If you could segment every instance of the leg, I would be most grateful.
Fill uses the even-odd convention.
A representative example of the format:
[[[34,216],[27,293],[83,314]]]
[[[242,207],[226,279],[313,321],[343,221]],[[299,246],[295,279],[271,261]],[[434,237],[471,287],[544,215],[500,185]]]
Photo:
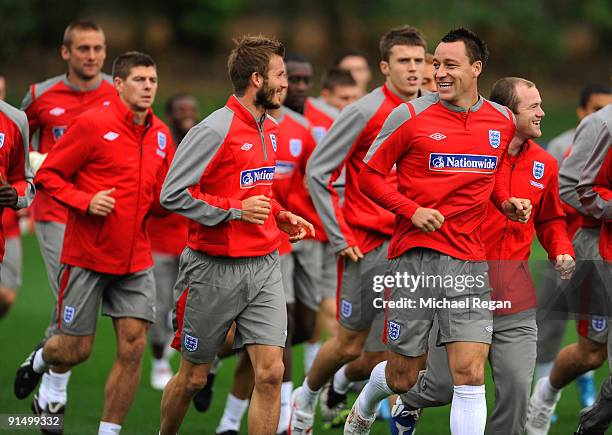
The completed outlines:
[[[557,358],[550,374],[550,384],[557,389],[561,389],[578,377],[578,376],[591,370],[599,368],[605,361],[607,357],[607,349],[605,344],[598,343],[581,336],[576,343],[571,344],[562,349]]]
[[[360,381],[367,379],[375,366],[386,359],[386,352],[369,352],[365,351],[357,358],[346,365],[345,374],[347,380],[351,382]]]
[[[146,345],[146,336],[148,325],[147,321],[131,318],[114,318],[113,322],[117,340],[117,353],[105,387],[105,398],[102,416],[102,421],[121,425],[134,399],[140,379],[142,358]]]
[[[234,374],[232,389],[227,399],[223,414],[216,432],[220,433],[228,431],[240,432],[240,424],[243,416],[248,406],[249,400],[253,391],[254,381],[254,373],[250,358],[246,351],[241,351],[237,355],[238,359]]]
[[[178,431],[192,399],[204,386],[206,382],[206,378],[211,367],[211,363],[198,364],[190,362],[181,356],[181,363],[178,371],[165,387],[162,397],[161,406],[161,416],[160,435],[175,435]]]
[[[249,433],[258,434],[275,434],[278,424],[280,405],[280,389],[284,368],[282,362],[282,348],[273,346],[263,345],[248,345],[247,350],[248,354],[251,359],[255,376],[255,383],[251,403],[249,410]]]
[[[4,317],[9,311],[13,304],[16,299],[16,294],[14,289],[2,286],[0,286],[0,319]]]

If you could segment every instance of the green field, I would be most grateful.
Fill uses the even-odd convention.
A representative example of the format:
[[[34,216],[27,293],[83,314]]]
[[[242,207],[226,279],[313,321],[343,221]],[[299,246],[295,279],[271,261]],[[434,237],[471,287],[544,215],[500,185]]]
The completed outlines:
[[[49,289],[35,238],[31,235],[24,238],[24,283],[15,306],[8,316],[0,322],[0,332],[3,351],[1,356],[0,377],[0,414],[28,413],[30,400],[19,401],[13,396],[12,387],[15,370],[32,348],[40,339],[48,321],[53,300]],[[108,318],[101,318],[98,325],[98,332],[92,356],[88,361],[74,369],[69,388],[69,399],[65,427],[66,435],[96,434],[102,407],[104,382],[112,363],[114,352],[114,338],[111,323]],[[157,434],[161,393],[153,390],[149,385],[150,356],[147,351],[140,388],[124,427],[123,434]],[[231,358],[224,362],[215,386],[215,399],[210,411],[202,415],[191,408],[182,427],[181,434],[213,434],[220,418],[229,388],[235,360]],[[551,434],[568,434],[575,428],[579,406],[576,389],[573,384],[565,390],[558,407],[559,420],[553,427]],[[448,433],[449,407],[426,410],[418,430],[419,435]],[[301,347],[295,360],[294,383],[302,382],[303,377]],[[376,422],[372,434],[388,434],[387,422]],[[597,372],[598,386],[607,374],[606,366]],[[570,326],[566,340],[570,341],[575,338],[574,328]],[[341,433],[340,429],[326,432],[319,426],[315,428],[317,433]],[[489,377],[487,387],[489,402],[493,388]],[[534,255],[542,258],[539,248]],[[18,431],[24,434],[38,432],[30,431]]]

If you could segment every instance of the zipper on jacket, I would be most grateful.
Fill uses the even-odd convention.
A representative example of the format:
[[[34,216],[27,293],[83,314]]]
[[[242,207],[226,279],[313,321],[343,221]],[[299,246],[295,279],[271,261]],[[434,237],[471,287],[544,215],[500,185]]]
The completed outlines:
[[[146,127],[140,135],[139,146],[139,161],[138,182],[137,197],[135,217],[132,235],[132,241],[129,258],[128,265],[128,274],[131,268],[136,236],[139,208],[141,188],[142,174],[143,147],[143,142],[146,131]]]
[[[506,221],[506,224],[503,232],[502,235],[500,246],[500,251],[498,259],[501,262],[504,243],[509,226],[510,220],[510,219],[504,216]],[[511,163],[511,167],[509,179],[509,194],[511,198],[512,196],[512,180],[513,172],[515,168],[517,162]]]
[[[264,114],[261,119],[262,119],[261,123],[257,120],[257,125],[260,136],[260,137],[262,144],[264,159],[266,160],[268,159],[265,141],[265,137],[264,133],[263,128],[266,118],[267,115],[264,112]]]

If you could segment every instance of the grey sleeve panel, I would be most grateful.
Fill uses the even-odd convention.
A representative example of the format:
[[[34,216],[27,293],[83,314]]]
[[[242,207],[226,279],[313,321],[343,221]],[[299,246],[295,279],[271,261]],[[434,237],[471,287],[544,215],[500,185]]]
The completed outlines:
[[[101,74],[103,80],[107,82],[112,85],[114,85],[114,81],[112,76],[108,74],[104,73]]]
[[[495,109],[503,115],[506,119],[511,120],[514,122],[514,123],[516,127],[516,120],[514,115],[511,110],[507,107],[497,103],[489,100],[484,100],[486,101]]]
[[[52,87],[65,78],[65,73],[48,79],[42,82],[34,84],[34,91],[35,95],[32,95],[32,86],[29,87],[27,92],[22,102],[21,106],[21,110],[26,110],[32,103],[36,99],[40,98],[40,96],[46,92]]]
[[[438,102],[439,98],[437,93],[428,93],[414,100],[410,101],[410,103],[414,109],[416,115],[421,113],[432,105]]]
[[[290,117],[301,125],[306,129],[310,129],[311,127],[310,122],[302,115],[297,112],[296,112],[285,106],[283,106],[282,109],[285,114],[290,116]]]
[[[241,210],[232,208],[225,209],[214,206],[200,199],[193,197],[189,188],[199,183],[204,172],[214,157],[222,147],[230,127],[233,117],[232,111],[225,107],[215,112],[189,131],[178,147],[177,152],[173,160],[163,185],[161,193],[161,204],[167,209],[180,214],[205,226],[213,226],[234,219],[240,219],[242,214]]]
[[[330,105],[324,101],[320,98],[309,98],[310,103],[316,108],[327,115],[334,119],[335,119],[339,116],[340,112],[338,109]]]
[[[317,145],[308,162],[306,170],[309,191],[316,209],[320,217],[332,247],[336,252],[348,247],[348,243],[341,229],[337,218],[330,188],[330,181],[334,172],[340,172],[345,164],[345,161],[357,139],[368,121],[355,102],[344,109],[321,142]]]
[[[386,119],[380,131],[365,157],[363,161],[367,164],[372,157],[384,142],[402,125],[411,118],[411,114],[407,104],[402,104],[394,109]]]
[[[546,149],[557,161],[560,168],[563,161],[564,156],[567,150],[572,144],[575,133],[575,129],[571,129],[552,139],[548,144]]]
[[[32,204],[35,193],[35,189],[33,181],[34,176],[29,165],[29,127],[27,117],[25,113],[2,101],[0,101],[0,110],[18,126],[22,138],[24,157],[24,174],[25,180],[28,185],[24,196],[18,196],[17,204],[12,208],[17,209],[25,208]]]
[[[583,214],[588,215],[588,213],[581,204],[576,188],[581,174],[584,168],[585,164],[595,145],[593,141],[597,134],[596,126],[592,123],[595,114],[591,114],[583,119],[577,129],[570,155],[563,161],[559,171],[559,184],[560,196],[563,201]]]
[[[612,143],[612,105],[608,105],[597,113],[590,121],[593,127],[590,129],[595,135],[593,139],[594,146],[585,164],[576,188],[580,201],[588,213],[592,216],[598,219],[612,219],[612,201],[605,200],[593,190],[596,183],[596,179],[607,157],[610,146]]]

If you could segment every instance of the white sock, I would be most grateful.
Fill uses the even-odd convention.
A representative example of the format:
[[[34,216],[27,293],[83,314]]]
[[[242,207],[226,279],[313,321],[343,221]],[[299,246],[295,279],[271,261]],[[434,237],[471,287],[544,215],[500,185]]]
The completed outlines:
[[[485,386],[459,385],[461,386],[454,386],[454,392],[452,400],[450,418],[450,427],[452,435],[484,435],[485,431],[487,415],[487,408],[485,392]]]
[[[164,357],[163,357],[159,359],[155,358],[152,359],[152,367],[153,371],[170,369],[170,366],[169,361]]]
[[[539,363],[536,365],[535,372],[535,382],[537,383],[540,379],[544,377],[548,377],[551,371],[554,364],[554,360],[550,362],[543,363]]]
[[[371,374],[368,382],[360,394],[357,400],[359,401],[358,406],[361,416],[365,418],[370,418],[375,416],[381,400],[395,393],[389,388],[386,381],[385,370],[388,361],[383,361],[376,365]]]
[[[67,388],[71,372],[71,371],[64,373],[56,373],[49,369],[48,373],[43,374],[42,380],[39,388],[38,401],[41,408],[46,408],[47,404],[51,402],[66,404],[67,402]]]
[[[239,399],[231,394],[229,394],[226,403],[223,416],[216,431],[217,433],[232,430],[240,432],[240,424],[243,416],[248,407],[249,401],[248,399],[243,400]]]
[[[293,384],[290,380],[289,382],[283,382],[281,386],[280,403],[280,414],[279,421],[276,433],[279,434],[285,431],[288,431],[290,421],[291,413],[291,398],[293,390]]]
[[[352,382],[346,377],[346,365],[344,365],[335,373],[333,381],[333,386],[335,391],[341,394],[347,394]]]
[[[320,342],[312,343],[306,342],[304,345],[304,363],[305,371],[307,374],[312,365],[321,346]]]
[[[39,374],[44,372],[48,366],[48,364],[44,361],[43,356],[43,348],[39,348],[35,354],[33,362],[33,369],[36,373],[40,373]]]
[[[306,377],[302,385],[301,395],[300,399],[304,404],[308,404],[308,406],[312,406],[316,405],[317,400],[321,390],[313,390],[309,387],[308,382],[308,378]]]
[[[561,392],[560,390],[552,386],[548,377],[544,377],[545,380],[538,384],[540,388],[536,388],[536,393],[541,400],[549,404],[555,404],[559,400]]]
[[[100,424],[99,428],[98,435],[116,435],[120,434],[122,426],[117,424],[106,422],[101,421]]]

